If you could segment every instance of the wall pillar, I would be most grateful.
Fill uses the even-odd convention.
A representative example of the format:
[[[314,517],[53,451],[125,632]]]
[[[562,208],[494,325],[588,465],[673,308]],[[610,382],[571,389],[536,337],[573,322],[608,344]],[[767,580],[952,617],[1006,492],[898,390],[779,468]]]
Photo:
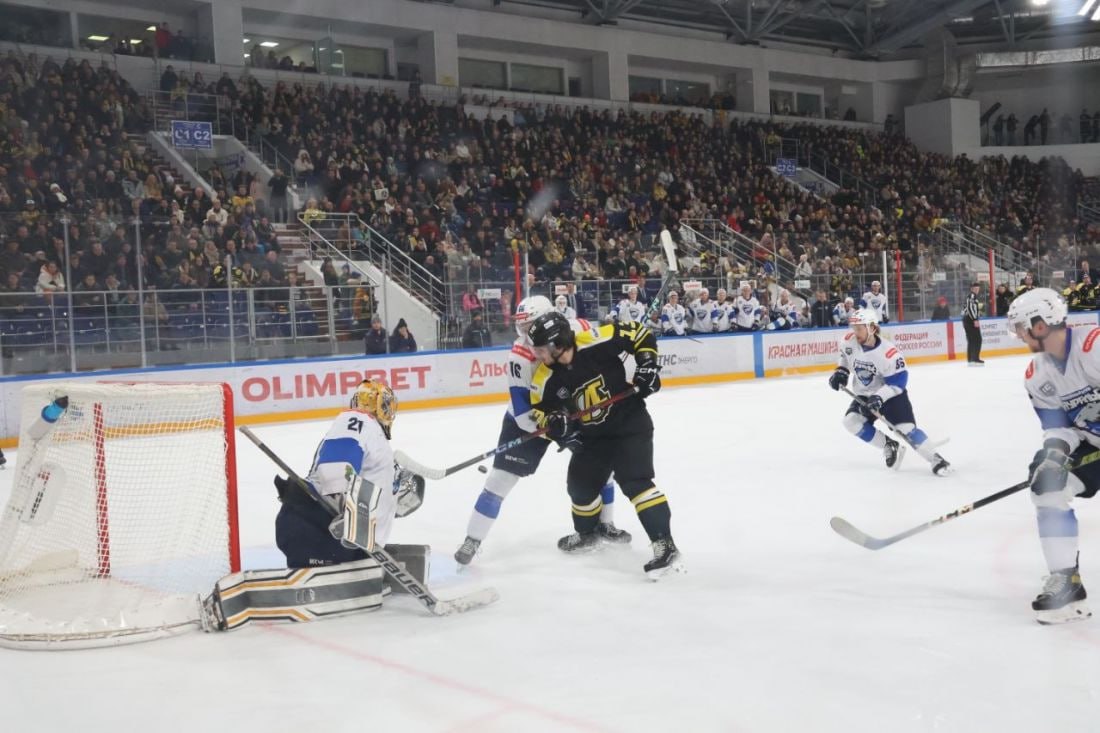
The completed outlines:
[[[626,53],[613,51],[594,53],[592,60],[593,94],[595,98],[619,101],[628,101],[630,96],[629,87],[629,66]]]
[[[446,86],[459,86],[458,53],[457,34],[434,31],[418,35],[416,46],[416,56],[421,78],[424,83]]]

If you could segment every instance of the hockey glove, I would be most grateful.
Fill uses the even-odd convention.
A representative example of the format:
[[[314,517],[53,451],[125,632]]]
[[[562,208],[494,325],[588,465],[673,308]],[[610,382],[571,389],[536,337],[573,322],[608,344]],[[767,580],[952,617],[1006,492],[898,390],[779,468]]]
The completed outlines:
[[[559,412],[545,413],[538,419],[539,426],[547,429],[546,436],[558,444],[562,450],[567,449],[577,451],[583,447],[581,435],[577,424],[571,420],[566,412],[560,410]]]
[[[637,364],[633,379],[633,384],[637,388],[639,396],[644,398],[660,390],[661,386],[660,373],[661,367],[652,356],[650,358],[644,359]]]
[[[424,477],[395,464],[395,476],[393,488],[396,502],[396,516],[400,518],[407,516],[417,510],[422,505],[425,489],[425,481]]]
[[[1044,443],[1044,448],[1036,452],[1029,467],[1031,490],[1034,494],[1043,494],[1064,491],[1068,480],[1071,461],[1069,454],[1069,446],[1061,440],[1050,440]]]
[[[837,367],[836,369],[829,379],[829,385],[833,390],[838,391],[843,387],[847,385],[850,373],[848,369],[844,367]]]
[[[863,402],[865,409],[873,414],[881,414],[883,407],[883,401],[881,397],[877,395],[870,395],[865,398]]]

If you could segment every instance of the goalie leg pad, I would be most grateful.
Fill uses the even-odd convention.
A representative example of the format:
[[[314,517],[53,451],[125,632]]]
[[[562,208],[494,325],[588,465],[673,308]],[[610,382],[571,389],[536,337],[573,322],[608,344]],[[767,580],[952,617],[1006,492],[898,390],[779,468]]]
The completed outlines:
[[[427,586],[430,564],[430,546],[424,545],[389,544],[384,548],[404,570],[422,586]],[[408,594],[402,585],[394,581],[387,573],[385,581],[385,589],[395,594]]]
[[[254,570],[235,573],[218,580],[213,593],[204,601],[204,629],[208,631],[233,630],[256,620],[302,622],[381,608],[384,590],[382,568],[374,559],[368,559],[324,567],[272,570]]]

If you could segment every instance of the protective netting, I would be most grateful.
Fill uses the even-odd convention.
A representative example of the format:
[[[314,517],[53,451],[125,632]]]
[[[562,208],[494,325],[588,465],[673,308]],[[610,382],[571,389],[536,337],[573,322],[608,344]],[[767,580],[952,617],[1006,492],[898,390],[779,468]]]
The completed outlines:
[[[232,413],[231,392],[222,384],[142,384],[53,382],[24,388],[18,463],[11,498],[0,520],[0,645],[51,647],[99,646],[147,639],[185,629],[199,618],[200,595],[209,593],[217,579],[238,568],[235,498],[231,468]],[[69,396],[69,408],[49,427],[41,419],[42,409],[60,395]]]

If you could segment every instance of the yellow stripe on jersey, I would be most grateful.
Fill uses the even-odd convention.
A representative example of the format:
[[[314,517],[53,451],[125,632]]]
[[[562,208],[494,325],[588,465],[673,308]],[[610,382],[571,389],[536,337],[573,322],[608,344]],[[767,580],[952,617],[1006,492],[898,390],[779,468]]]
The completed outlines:
[[[577,515],[586,517],[595,516],[601,512],[603,503],[601,497],[599,495],[594,501],[587,505],[579,506],[575,504],[572,505],[572,512]]]

